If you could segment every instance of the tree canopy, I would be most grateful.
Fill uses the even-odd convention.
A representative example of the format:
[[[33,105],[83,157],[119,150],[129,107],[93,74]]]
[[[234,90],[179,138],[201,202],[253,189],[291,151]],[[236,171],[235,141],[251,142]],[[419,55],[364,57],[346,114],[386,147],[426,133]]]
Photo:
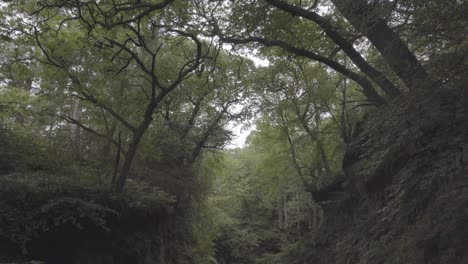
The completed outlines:
[[[191,244],[185,251],[200,263],[279,263],[288,259],[290,252],[301,251],[305,240],[313,240],[324,219],[321,206],[323,189],[348,179],[342,165],[352,159],[351,146],[371,113],[390,110],[392,105],[425,92],[452,88],[466,83],[468,22],[466,15],[468,6],[465,1],[355,0],[248,0],[238,1],[216,0],[44,0],[38,1],[14,0],[0,2],[0,141],[6,150],[0,157],[8,166],[0,164],[0,172],[7,174],[28,171],[50,171],[61,175],[72,167],[81,173],[68,173],[77,181],[84,179],[118,197],[148,185],[173,208],[177,226],[167,227],[178,237],[167,248]],[[235,125],[251,131],[244,148],[226,148],[236,137],[231,130]],[[177,263],[176,249],[164,254],[168,263]],[[266,61],[266,65],[255,64],[258,59]]]

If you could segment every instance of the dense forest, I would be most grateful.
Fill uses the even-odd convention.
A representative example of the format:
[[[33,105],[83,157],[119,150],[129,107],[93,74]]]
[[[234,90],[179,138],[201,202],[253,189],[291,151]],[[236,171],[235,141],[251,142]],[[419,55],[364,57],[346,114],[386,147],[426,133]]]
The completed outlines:
[[[31,0],[0,0],[0,263],[95,264],[193,264],[411,263],[467,263],[468,217],[468,2],[464,0]],[[244,143],[241,134],[249,134]]]

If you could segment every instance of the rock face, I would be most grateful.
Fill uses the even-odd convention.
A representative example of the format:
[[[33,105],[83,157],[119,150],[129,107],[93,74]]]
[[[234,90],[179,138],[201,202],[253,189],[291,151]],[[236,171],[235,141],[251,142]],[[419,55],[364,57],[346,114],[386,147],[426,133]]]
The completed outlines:
[[[468,263],[468,252],[465,247],[468,239],[468,93],[461,89],[448,89],[429,93],[420,92],[410,95],[405,101],[401,101],[389,106],[366,120],[363,131],[350,146],[344,164],[349,183],[346,188],[349,198],[323,206],[326,219],[320,230],[319,235],[301,261],[309,263],[369,264],[382,263],[388,264],[407,263],[421,264],[434,263]]]

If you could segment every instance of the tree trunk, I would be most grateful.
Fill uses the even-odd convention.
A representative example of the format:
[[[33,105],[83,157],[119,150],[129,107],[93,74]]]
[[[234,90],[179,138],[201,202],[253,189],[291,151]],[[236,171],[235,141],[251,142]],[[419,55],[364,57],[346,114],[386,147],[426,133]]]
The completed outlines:
[[[133,136],[128,148],[128,151],[125,157],[124,162],[120,171],[119,178],[117,179],[116,190],[117,193],[120,194],[123,192],[125,185],[127,179],[129,175],[133,160],[137,152],[138,147],[142,138],[149,126],[153,120],[153,112],[159,104],[160,100],[152,100],[147,106],[145,112],[144,117],[140,124],[137,128],[133,128],[132,132]]]
[[[106,161],[106,162],[111,160],[111,148],[113,144],[112,139],[113,138],[117,127],[116,128],[116,123],[113,123],[111,127],[106,131],[106,135],[108,139],[106,141],[102,149],[101,150],[101,156],[102,156],[104,161]]]
[[[297,234],[300,239],[301,236],[301,222],[300,213],[299,200],[299,196],[297,191],[295,191],[296,204],[297,218]]]
[[[115,162],[114,166],[114,170],[111,183],[114,185],[117,179],[118,172],[120,164],[121,150],[121,132],[119,132],[118,135],[118,146],[117,148]]]
[[[341,107],[342,105],[340,120],[341,132],[341,136],[343,140],[344,143],[347,144],[350,142],[350,137],[349,120],[347,112],[347,80],[348,79],[344,78],[342,84],[342,94]]]
[[[322,164],[326,171],[327,176],[331,175],[331,170],[326,152],[323,143],[320,138],[320,135],[318,131],[313,131],[313,135],[315,135],[315,141],[316,141],[320,156],[321,156]],[[314,116],[316,128],[318,130],[321,122],[319,114],[315,113]],[[318,105],[314,104],[314,109],[318,109]],[[306,132],[308,132],[311,137],[313,137],[312,136],[310,129]]]
[[[31,92],[33,80],[32,78],[28,78],[24,80],[14,81],[14,84],[18,87],[22,88],[25,91],[29,93]],[[17,113],[15,118],[15,122],[21,126],[24,126],[25,124],[25,117],[21,111]]]
[[[385,21],[381,18],[376,10],[364,0],[331,0],[336,7],[351,24],[359,31],[366,36],[377,49],[390,67],[406,85],[411,91],[420,87],[429,86],[433,84],[429,76],[415,56],[409,49],[396,32],[387,25]]]
[[[331,175],[331,170],[326,152],[322,142],[319,137],[319,133],[316,131],[312,131],[312,130],[307,123],[306,119],[301,119],[303,120],[300,120],[303,127],[306,132],[309,136],[309,138],[317,144],[318,151],[320,156],[322,165],[323,167],[326,171],[327,175]],[[320,117],[316,114],[314,114],[315,123],[317,127],[320,123]],[[315,109],[317,109],[317,107],[315,104]]]
[[[81,149],[81,133],[80,128],[77,124],[73,123],[70,124],[71,134],[71,139],[73,147],[73,156],[75,160],[81,160],[82,156]],[[75,97],[73,101],[71,117],[74,120],[81,122],[81,114],[82,108],[79,97]]]
[[[124,163],[120,171],[119,177],[117,180],[116,193],[122,193],[132,165],[133,160],[137,152],[138,147],[141,140],[143,136],[150,124],[152,120],[151,114],[152,110],[148,108],[145,118],[139,127],[134,131],[133,135],[132,140],[129,145],[127,155],[125,156]]]
[[[284,213],[284,228],[287,228],[288,226],[288,220],[287,203],[287,193],[285,192],[283,192],[283,201],[284,211],[283,209]]]
[[[283,221],[282,206],[281,199],[279,199],[278,202],[277,208],[278,220],[278,224],[279,230],[283,230]]]
[[[319,152],[321,159],[323,167],[324,168],[327,175],[327,176],[331,175],[331,170],[326,152],[322,142],[318,137],[316,140],[316,141]]]

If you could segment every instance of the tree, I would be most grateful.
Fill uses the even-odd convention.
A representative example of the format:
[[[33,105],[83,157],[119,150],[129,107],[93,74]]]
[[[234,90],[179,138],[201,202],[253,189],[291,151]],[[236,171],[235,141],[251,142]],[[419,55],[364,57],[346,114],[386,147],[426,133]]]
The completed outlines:
[[[130,132],[130,136],[123,164],[116,182],[116,192],[122,192],[140,142],[153,120],[154,112],[160,107],[166,96],[178,88],[182,82],[201,70],[200,66],[210,47],[205,46],[194,33],[177,28],[171,21],[170,13],[177,12],[173,9],[160,12],[174,1],[166,1],[160,4],[137,5],[101,3],[40,3],[34,7],[35,22],[28,34],[36,40],[39,48],[45,56],[42,61],[65,72],[73,85],[73,91],[80,100],[88,102],[108,113]],[[145,99],[138,101],[144,105],[135,121],[128,119],[111,106],[105,98],[90,87],[89,81],[94,82],[92,77],[102,75],[105,70],[116,76],[122,73],[133,76],[133,82],[127,82],[131,85],[141,86],[141,94]],[[75,119],[66,118],[86,130],[92,130]],[[172,54],[179,59],[172,62],[164,61],[168,54]]]
[[[398,96],[400,92],[384,75],[369,64],[354,48],[351,43],[337,31],[331,24],[332,22],[316,13],[278,1],[256,1],[258,2],[235,3],[227,10],[216,6],[211,13],[213,31],[226,43],[241,44],[258,43],[257,47],[265,46],[270,47],[279,47],[290,53],[323,63],[357,83],[362,87],[364,93],[369,100],[378,105],[384,104],[385,100],[378,94],[369,79],[347,67],[331,57],[342,49],[364,73],[378,84],[381,89],[391,98]],[[316,24],[316,27],[301,19],[289,19],[291,14],[283,14],[272,8],[273,3],[278,5],[290,12],[295,16],[305,17]],[[324,40],[319,30],[323,28],[332,41]],[[216,17],[216,8],[221,9]],[[232,15],[226,20],[226,13]],[[337,46],[339,50],[335,51]],[[326,54],[329,51],[331,55]]]
[[[316,12],[310,11],[287,3],[279,0],[265,0],[270,4],[289,13],[293,16],[299,16],[313,22],[322,28],[327,36],[351,59],[357,67],[376,83],[377,83],[382,90],[391,98],[401,95],[399,89],[393,85],[393,83],[382,73],[369,64],[353,46],[350,42],[341,35],[332,23],[332,21],[323,17]]]
[[[420,87],[428,88],[426,87],[433,85],[433,81],[419,62],[414,54],[409,50],[407,45],[401,39],[396,32],[389,27],[378,12],[374,4],[369,4],[364,0],[350,1],[352,0],[332,0],[336,7],[356,29],[366,36],[369,40],[377,49],[391,68],[406,85],[410,89],[416,89]]]

